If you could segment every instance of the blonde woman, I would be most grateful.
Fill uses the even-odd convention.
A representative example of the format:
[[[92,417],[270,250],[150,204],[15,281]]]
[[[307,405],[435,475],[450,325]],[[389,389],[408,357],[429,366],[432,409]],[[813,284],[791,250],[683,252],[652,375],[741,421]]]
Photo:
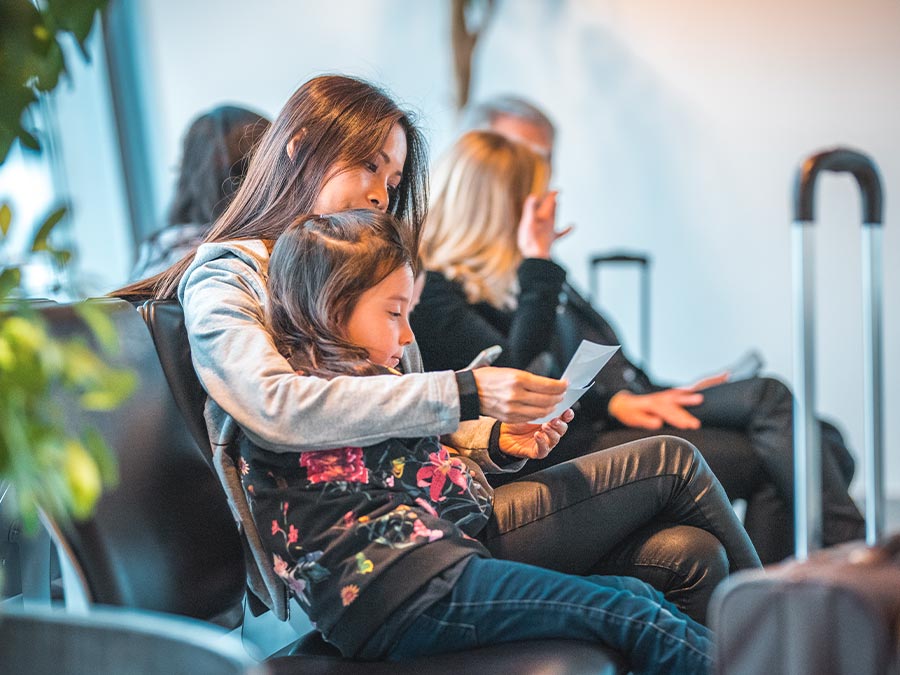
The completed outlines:
[[[638,577],[665,593],[693,618],[704,622],[710,592],[729,571],[760,564],[738,521],[722,524],[729,509],[723,490],[694,446],[673,437],[648,438],[599,453],[589,453],[593,439],[581,433],[555,449],[551,456],[564,446],[570,459],[513,482],[490,479],[503,499],[481,539],[494,556],[561,569],[573,574],[620,574]],[[550,167],[532,151],[490,131],[475,131],[464,135],[436,166],[432,202],[426,221],[421,250],[427,272],[420,303],[410,318],[428,370],[453,362],[463,368],[482,348],[499,343],[504,350],[497,362],[522,368],[530,363],[553,342],[555,309],[566,272],[549,258],[553,243],[568,232],[555,230],[556,193],[546,191]],[[704,510],[718,526],[711,528],[691,515],[701,506],[695,486],[673,490],[672,480],[690,482],[693,471],[703,474],[711,490],[721,497],[722,508]],[[560,560],[548,561],[546,535],[555,536],[571,531]],[[675,506],[665,495],[681,494],[686,500]],[[568,431],[579,429],[578,415]],[[590,435],[590,421],[579,426]],[[527,464],[518,475],[530,471]]]
[[[422,252],[427,273],[420,309],[414,315],[414,328],[421,343],[426,367],[442,367],[452,362],[463,368],[482,347],[499,344],[504,348],[496,363],[525,369],[551,342],[555,325],[552,319],[566,272],[549,258],[554,242],[570,231],[555,231],[556,192],[547,192],[550,170],[546,161],[522,145],[516,144],[493,132],[475,131],[465,134],[442,159],[435,171],[433,200],[426,223]]]

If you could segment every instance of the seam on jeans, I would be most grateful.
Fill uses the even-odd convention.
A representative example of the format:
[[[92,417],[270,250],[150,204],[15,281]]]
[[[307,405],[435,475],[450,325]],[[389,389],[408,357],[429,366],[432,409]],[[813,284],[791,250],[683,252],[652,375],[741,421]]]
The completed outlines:
[[[660,478],[666,478],[671,477],[676,478],[684,478],[675,472],[668,474],[659,474],[632,481],[626,484],[620,485],[600,493],[595,493],[576,502],[570,503],[559,509],[540,517],[512,528],[501,533],[494,537],[484,537],[482,541],[486,542],[499,538],[517,530],[539,522],[544,519],[552,517],[557,514],[596,498],[607,495],[617,490],[649,480]]]
[[[446,603],[448,607],[458,607],[477,608],[496,605],[503,605],[529,607],[534,606],[543,607],[548,606],[570,608],[591,612],[598,612],[613,618],[648,627],[657,632],[665,638],[681,644],[688,649],[696,653],[704,659],[711,663],[711,657],[685,640],[664,630],[655,623],[640,620],[633,617],[616,613],[606,609],[590,607],[578,604],[565,602],[540,600],[499,600],[497,601],[462,602],[450,602]],[[660,611],[664,611],[675,617],[665,607],[660,606]]]

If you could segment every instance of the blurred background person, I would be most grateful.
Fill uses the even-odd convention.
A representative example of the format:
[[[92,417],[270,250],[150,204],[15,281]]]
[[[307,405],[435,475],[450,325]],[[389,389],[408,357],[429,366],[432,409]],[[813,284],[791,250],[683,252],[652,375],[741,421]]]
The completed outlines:
[[[422,254],[427,272],[424,290],[411,318],[426,370],[463,369],[481,350],[496,344],[504,348],[494,365],[527,369],[558,377],[582,337],[603,344],[622,344],[608,322],[566,283],[566,270],[551,259],[551,248],[568,230],[555,230],[556,192],[548,192],[550,147],[540,155],[494,131],[473,131],[466,134],[437,162],[432,185],[432,201],[424,230]],[[756,377],[728,382],[728,373],[679,389],[656,384],[620,351],[597,376],[595,385],[582,399],[569,433],[551,457],[528,463],[525,473],[592,451],[663,433],[683,437],[698,447],[732,499],[748,500],[746,527],[765,564],[792,554],[793,433],[792,392],[777,379]],[[823,435],[824,542],[828,545],[863,537],[864,521],[848,492],[853,463],[846,448],[827,435]],[[715,432],[715,426],[744,436],[740,439]],[[569,299],[560,304],[560,292]]]
[[[213,222],[226,208],[246,172],[250,154],[270,123],[268,119],[246,108],[224,104],[202,114],[193,121],[185,134],[178,178],[166,225],[142,242],[130,279],[134,281],[152,276],[164,270],[193,250],[206,234]]]

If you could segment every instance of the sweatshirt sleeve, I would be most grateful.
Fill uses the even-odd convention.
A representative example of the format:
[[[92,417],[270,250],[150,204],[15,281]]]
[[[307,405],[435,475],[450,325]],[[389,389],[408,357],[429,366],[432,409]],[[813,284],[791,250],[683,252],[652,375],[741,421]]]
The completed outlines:
[[[511,473],[519,471],[528,460],[506,457],[501,458],[497,441],[499,429],[499,422],[492,418],[482,416],[477,420],[469,421],[461,423],[457,431],[440,439],[460,454],[471,459],[477,463],[485,473]]]
[[[444,434],[457,429],[460,417],[459,397],[454,372],[415,373],[404,376],[340,377],[328,380],[296,374],[277,350],[263,323],[264,279],[235,255],[213,259],[191,269],[181,285],[180,294],[195,370],[207,394],[237,423],[254,443],[273,452],[298,452],[351,445],[366,446],[394,437],[412,437]]]

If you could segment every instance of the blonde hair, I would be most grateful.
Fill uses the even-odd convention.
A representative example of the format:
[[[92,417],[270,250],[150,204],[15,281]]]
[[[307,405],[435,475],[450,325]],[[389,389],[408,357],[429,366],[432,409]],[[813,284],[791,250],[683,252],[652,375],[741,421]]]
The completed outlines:
[[[516,272],[521,261],[517,243],[517,229],[528,194],[546,192],[550,169],[546,161],[523,145],[513,142],[494,132],[478,130],[464,134],[436,165],[432,185],[433,200],[425,221],[422,251],[425,267],[461,284],[470,303],[485,301],[498,308],[507,309],[515,306],[517,293]]]

